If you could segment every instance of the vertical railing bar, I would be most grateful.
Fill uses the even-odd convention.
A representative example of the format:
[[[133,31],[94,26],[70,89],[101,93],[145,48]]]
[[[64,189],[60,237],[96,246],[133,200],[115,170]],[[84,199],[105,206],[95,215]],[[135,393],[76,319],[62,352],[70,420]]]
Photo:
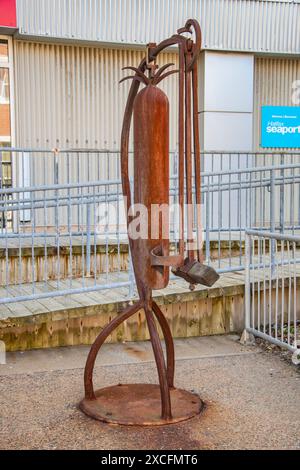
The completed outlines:
[[[261,327],[260,308],[261,297],[260,286],[260,273],[258,273],[257,288],[258,307],[258,330],[259,332]],[[262,263],[261,262],[261,258],[260,260],[261,254],[261,238],[259,237],[257,238],[258,248],[258,264]]]
[[[275,219],[275,176],[274,169],[271,170],[271,174],[270,197],[270,217],[271,233],[275,233],[276,228]],[[275,241],[273,238],[270,240],[271,246],[271,257],[270,261],[271,265],[271,277],[272,275],[274,270],[275,256],[275,252],[274,247]]]
[[[69,281],[69,285],[71,289],[73,285],[73,239],[72,232],[73,214],[73,210],[71,198],[71,188],[68,193],[68,204],[69,210],[68,225],[69,241],[70,245],[69,250],[70,248],[69,257],[69,277],[70,275]],[[76,220],[74,223],[75,227],[76,222]]]
[[[284,318],[284,293],[285,289],[284,272],[284,242],[282,239],[281,244],[281,290],[281,340],[283,343]]]
[[[251,252],[250,254],[251,246],[251,235],[250,235],[246,233],[245,238],[245,326],[246,330],[250,328],[251,328],[250,321],[250,310],[251,306],[250,291],[250,262]]]
[[[79,152],[77,152],[77,181],[79,184],[80,180],[80,163]],[[78,232],[80,232],[80,218],[81,208],[78,204],[77,207],[77,222]],[[78,197],[82,191],[83,190],[78,189],[77,193]],[[82,195],[81,196],[82,198]]]
[[[266,188],[263,186],[262,181],[265,175],[265,172],[260,172],[260,197],[262,201],[262,225],[264,229],[266,225]]]
[[[6,267],[5,271],[6,271],[5,275],[6,279],[5,278],[6,284],[6,288],[7,294],[9,291],[9,259],[8,246],[7,227],[7,223],[4,222],[5,243],[5,251]],[[5,220],[7,213],[7,201],[8,195],[6,194],[4,194],[4,210],[3,219]]]
[[[93,257],[94,263],[94,285],[98,284],[97,283],[97,216],[96,211],[97,211],[96,207],[96,203],[95,201],[96,197],[95,194],[96,188],[94,185],[93,190],[93,212],[94,218],[93,216],[94,221],[93,225],[94,235],[94,259]],[[99,250],[99,256],[101,256],[101,250]]]
[[[285,195],[286,191],[285,184],[285,169],[283,169],[283,185],[282,183],[283,189],[283,193],[282,200],[283,198],[282,204],[283,216],[282,214],[283,224],[283,233],[284,231],[285,223],[289,221],[287,221],[285,220],[286,216],[285,215]]]
[[[72,266],[73,264],[73,259],[72,232],[72,214],[71,193],[71,188],[68,188],[67,193],[68,198],[67,209],[67,226],[69,242],[69,257],[68,268],[69,288],[72,288],[72,280],[73,274],[72,276],[73,270]],[[70,157],[68,152],[67,154],[67,181],[69,184],[70,180]]]
[[[232,242],[231,223],[231,182],[231,172],[229,175],[229,199],[228,197],[229,205],[228,211],[229,223],[229,267],[232,267]],[[230,166],[231,168],[231,165]]]
[[[263,300],[264,304],[263,313],[263,332],[265,335],[266,331],[266,277],[265,279],[266,273],[265,274],[266,268],[266,253],[265,238],[263,238]]]
[[[90,211],[91,209],[90,204],[88,201],[86,204],[86,276],[88,277],[90,276],[91,266],[91,215]]]
[[[237,220],[237,224],[239,228],[239,263],[241,266],[242,262],[242,215],[241,210],[242,206],[241,202],[242,192],[241,173],[238,173],[238,180],[239,184],[238,195],[238,203]],[[240,168],[240,158],[241,156],[239,152],[238,157],[238,168]]]
[[[80,206],[80,218],[79,222],[81,230],[80,229],[81,235],[81,257],[82,255],[81,264],[81,270],[82,272],[81,277],[82,283],[82,287],[86,287],[85,278],[85,259],[84,238],[84,204],[83,195],[84,187],[81,187],[80,196],[81,203]]]
[[[214,192],[211,192],[210,197],[210,225],[209,230],[214,229]],[[214,168],[214,159],[212,159],[212,168]],[[213,184],[215,182],[215,178],[213,175],[212,180]],[[221,168],[222,170],[222,165],[223,163],[221,159],[221,161]],[[209,247],[209,253],[211,253],[210,247]],[[209,265],[211,262],[211,258],[209,261]],[[210,235],[210,240],[211,238],[211,233]]]
[[[3,155],[2,151],[0,151],[0,189],[4,188],[3,187],[3,169],[2,165]],[[5,207],[4,208],[4,212],[1,213],[1,232],[2,234],[5,233],[5,224],[6,226],[5,220],[6,216]],[[2,195],[1,196],[1,201],[5,201],[6,194]]]
[[[68,185],[71,182],[70,173],[71,168],[70,163],[70,156],[69,152],[67,152],[66,157],[67,175],[66,173],[67,180]]]
[[[107,177],[108,181],[110,178],[110,165],[109,154],[110,153],[106,152],[106,163]]]
[[[109,242],[108,238],[109,226],[109,212],[108,193],[108,188],[106,185],[105,190],[105,205],[106,209],[105,214],[106,218],[105,223],[105,240],[106,260],[106,281],[108,281],[109,273]]]
[[[98,155],[97,162],[97,168],[98,182],[100,179],[100,174],[101,176],[100,167],[100,161],[101,155],[102,154]]]
[[[251,227],[252,225],[252,191],[252,180],[253,174],[254,173],[250,172],[249,179],[250,180],[249,183],[249,216],[248,227]]]
[[[179,191],[178,162],[178,154],[177,151],[174,155],[174,171],[175,181],[174,179],[175,194],[174,203],[176,204],[175,206],[177,209],[177,222],[176,227],[174,231],[174,239],[176,240],[177,244],[177,249],[179,246],[179,225],[181,218],[180,214],[179,199]],[[174,223],[175,221],[175,211],[174,213]]]
[[[31,241],[32,261],[31,273],[32,277],[32,294],[35,294],[35,243],[35,216],[34,203],[34,199],[35,193],[32,191],[30,191],[31,207],[31,221],[32,219],[31,226],[32,230],[31,235]]]
[[[290,243],[291,242],[287,241],[287,249],[288,269],[288,304],[287,329],[287,341],[290,346],[290,337],[291,309],[291,279],[290,260]]]
[[[294,269],[293,270],[293,281],[294,287],[293,291],[294,293],[293,310],[293,314],[294,334],[294,343],[295,347],[299,347],[300,345],[299,343],[298,345],[297,326],[297,284],[296,265],[296,261],[295,263],[296,255],[296,244],[294,241],[292,245],[293,247],[293,261],[294,259],[293,265]]]
[[[291,169],[292,173],[292,181],[291,188],[290,207],[290,217],[292,229],[292,233],[294,236],[295,232],[295,223],[294,210],[295,192],[295,169],[293,168]]]
[[[59,289],[60,283],[60,237],[59,216],[59,192],[57,189],[55,192],[56,205],[55,206],[55,218],[56,238],[56,242],[57,256],[56,260],[57,272],[57,280],[56,285],[57,283],[57,289]]]
[[[120,244],[120,191],[120,186],[121,185],[117,184],[117,221],[116,225],[117,245],[117,267],[119,275],[120,277],[121,275],[121,263]],[[118,165],[118,170],[119,170],[119,166]],[[119,171],[118,172],[118,177],[119,175]]]
[[[35,186],[37,182],[36,183],[35,175],[35,171],[36,159],[38,158],[38,154],[32,153],[30,160],[30,183],[28,184]]]
[[[20,222],[19,224],[20,218],[20,194],[22,193],[17,193],[17,203],[19,207],[19,209],[15,217],[17,225],[18,243],[18,280],[19,290],[21,289],[22,279],[22,248],[21,231]]]
[[[252,303],[252,327],[255,328],[255,265],[254,261],[255,249],[255,237],[252,237],[251,239],[250,254],[250,266],[252,266]]]
[[[221,235],[222,217],[222,194],[220,190],[221,181],[221,177],[222,176],[218,175],[218,266],[220,269],[221,257]]]
[[[90,179],[90,154],[88,151],[87,156],[87,180],[89,183]]]
[[[297,185],[298,189],[298,199],[297,197],[298,203],[298,218],[297,221],[299,226],[300,220],[300,186],[299,184]],[[298,171],[297,173],[298,179],[300,175],[299,168],[298,166]]]
[[[205,235],[206,245],[206,262],[209,266],[210,262],[210,178],[208,175],[208,180],[206,196],[206,231]]]
[[[87,202],[86,205],[86,256],[85,254],[86,261],[86,265],[85,269],[86,273],[86,277],[90,277],[91,271],[91,211],[91,207],[89,202]],[[91,181],[90,180],[90,154],[88,151],[87,156],[87,182]],[[90,189],[88,186],[87,191],[89,197],[90,193]]]
[[[249,173],[246,173],[245,178],[246,185],[245,192],[245,222],[246,228],[250,227],[248,211],[248,207],[249,189],[249,177],[250,179]]]
[[[271,242],[276,241],[272,239],[270,240],[269,238],[269,266],[270,264],[269,273],[269,303],[268,320],[268,324],[269,336],[272,336],[272,280],[274,267],[273,262],[273,256],[274,258],[273,251],[273,243]]]
[[[24,152],[22,152],[22,166],[21,170],[22,180],[22,188],[24,188],[25,184],[25,172],[24,170],[25,166],[24,157],[25,159],[24,154]]]
[[[284,210],[284,170],[283,167],[280,171],[281,182],[280,187],[280,232],[283,233],[284,233],[284,224],[285,226],[284,215],[285,211]],[[282,166],[284,162],[284,158],[282,154],[280,156],[280,163]]]
[[[276,247],[276,257],[275,255],[276,263],[276,274],[275,297],[275,338],[278,339],[278,297],[279,291],[278,293],[279,288],[279,284],[278,277],[279,273],[278,266],[278,243],[276,239],[275,249]]]
[[[47,167],[46,163],[48,154],[44,154],[43,157],[44,157],[43,160],[43,179],[44,183],[42,184],[46,185],[48,182],[46,176],[47,172],[46,171],[46,165]]]
[[[45,234],[44,239],[44,284],[47,285],[48,277],[48,257],[47,238],[46,234],[48,231],[48,212],[46,206],[46,193],[45,189],[43,193],[44,197],[44,230]]]

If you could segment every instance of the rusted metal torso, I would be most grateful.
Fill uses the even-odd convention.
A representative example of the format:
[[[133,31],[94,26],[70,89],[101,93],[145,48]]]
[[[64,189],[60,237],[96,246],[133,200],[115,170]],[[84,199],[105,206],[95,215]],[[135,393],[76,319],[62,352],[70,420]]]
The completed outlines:
[[[121,80],[133,79],[124,114],[121,139],[121,172],[129,242],[139,299],[116,315],[101,331],[92,346],[86,363],[84,379],[85,397],[79,405],[88,416],[107,422],[131,425],[155,425],[168,424],[185,420],[197,415],[203,410],[203,402],[197,394],[174,388],[174,370],[175,366],[174,345],[169,324],[163,312],[152,296],[152,290],[166,287],[169,280],[169,268],[175,274],[183,278],[193,286],[198,283],[212,285],[219,276],[213,268],[202,263],[201,225],[200,156],[199,130],[198,126],[197,61],[201,48],[201,30],[197,20],[190,19],[177,33],[157,45],[153,43],[148,45],[146,55],[137,68],[132,66],[124,67],[136,73]],[[112,332],[142,309],[144,310],[158,373],[159,385],[147,384],[121,384],[94,391],[93,372],[98,351]],[[167,96],[156,86],[164,79],[175,72],[179,72],[178,89],[179,104],[178,111],[178,178],[179,234],[178,253],[169,254],[169,107]],[[179,50],[179,70],[166,72],[171,63],[158,68],[156,59],[160,52],[176,44]],[[134,196],[132,201],[129,173],[129,139],[133,114],[134,128]],[[193,200],[193,151],[194,157],[197,246],[193,246],[194,237],[193,230],[194,221]],[[166,359],[161,344],[156,322],[158,322],[165,341]],[[187,222],[187,246],[185,246],[185,211]],[[182,34],[194,34],[194,39],[188,38]],[[159,211],[157,206],[166,206],[166,210]],[[140,83],[146,86],[139,92]],[[186,212],[184,205],[185,198],[188,206]]]
[[[148,85],[137,94],[134,104],[134,204],[143,204],[147,210],[148,226],[147,239],[139,238],[135,241],[136,246],[133,252],[133,260],[138,268],[140,278],[143,284],[153,289],[161,289],[166,287],[169,281],[169,268],[161,266],[151,266],[151,251],[157,247],[157,253],[168,257],[169,251],[169,217],[168,210],[161,212],[159,219],[155,213],[158,208],[152,205],[169,204],[169,104],[168,99],[164,92],[154,85]]]

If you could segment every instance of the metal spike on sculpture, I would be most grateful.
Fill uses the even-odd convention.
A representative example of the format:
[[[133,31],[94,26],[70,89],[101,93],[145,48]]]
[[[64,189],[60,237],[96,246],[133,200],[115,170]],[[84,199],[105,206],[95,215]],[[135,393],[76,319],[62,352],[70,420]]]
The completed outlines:
[[[213,268],[202,264],[201,226],[200,219],[200,151],[198,121],[198,95],[197,60],[201,47],[201,30],[197,21],[190,19],[176,34],[156,45],[152,43],[148,45],[147,54],[138,67],[125,67],[136,73],[122,80],[133,79],[129,93],[124,116],[121,140],[121,161],[122,183],[127,219],[128,235],[139,300],[118,314],[99,334],[91,348],[86,363],[84,377],[85,397],[80,404],[81,411],[94,418],[108,423],[131,425],[162,425],[186,420],[200,413],[203,407],[200,396],[174,387],[174,345],[169,325],[163,313],[152,297],[152,289],[162,289],[168,285],[170,267],[174,274],[183,278],[189,283],[192,290],[197,283],[211,286],[219,277]],[[160,384],[120,384],[95,391],[93,385],[93,372],[96,358],[100,348],[108,336],[121,324],[141,309],[145,312]],[[169,235],[163,236],[169,229],[169,222],[159,219],[157,230],[158,237],[133,238],[129,229],[133,218],[130,210],[132,201],[128,169],[129,136],[132,117],[134,130],[134,205],[143,204],[148,210],[147,233],[152,233],[152,221],[151,212],[154,205],[169,204],[169,104],[167,96],[157,85],[165,78],[178,71],[179,101],[178,126],[179,150],[178,179],[180,216],[178,254],[169,255]],[[156,59],[161,51],[176,44],[179,50],[179,70],[165,71],[171,64],[166,64],[157,70]],[[155,318],[162,329],[166,347],[166,362],[157,329]],[[187,234],[185,241],[184,207],[187,207]],[[193,245],[193,227],[196,221],[196,250]],[[192,158],[194,158],[195,187],[193,191]],[[194,222],[193,192],[197,210]],[[194,41],[182,33],[194,34]],[[142,82],[145,86],[139,93],[139,87]]]

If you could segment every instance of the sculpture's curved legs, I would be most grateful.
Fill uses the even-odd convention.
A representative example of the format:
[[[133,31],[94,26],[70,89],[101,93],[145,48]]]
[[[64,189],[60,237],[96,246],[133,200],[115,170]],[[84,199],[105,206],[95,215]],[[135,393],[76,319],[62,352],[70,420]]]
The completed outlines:
[[[85,369],[84,376],[85,398],[91,400],[96,399],[93,386],[93,371],[96,358],[99,350],[102,345],[106,339],[112,332],[116,328],[124,321],[134,314],[140,309],[143,308],[143,301],[139,301],[133,305],[128,307],[108,324],[104,328],[98,336],[91,347],[86,363]]]
[[[163,313],[159,307],[156,302],[152,301],[152,309],[161,327],[165,342],[166,347],[167,363],[167,374],[168,384],[170,388],[174,388],[174,379],[175,361],[174,344],[171,331],[168,323]]]
[[[167,371],[165,363],[164,358],[162,347],[155,323],[154,318],[152,311],[151,301],[145,302],[144,307],[147,322],[152,346],[156,363],[159,379],[160,388],[161,394],[161,403],[162,407],[161,414],[161,418],[164,420],[169,420],[172,418],[171,407],[170,392],[168,382]]]

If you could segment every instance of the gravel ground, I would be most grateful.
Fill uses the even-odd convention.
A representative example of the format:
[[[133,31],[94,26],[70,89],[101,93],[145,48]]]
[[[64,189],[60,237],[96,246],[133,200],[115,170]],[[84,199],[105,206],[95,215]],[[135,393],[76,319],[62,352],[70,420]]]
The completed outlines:
[[[0,379],[0,449],[203,449],[300,449],[300,379],[299,370],[276,355],[269,354],[253,346],[253,351],[246,354],[181,359],[176,362],[176,386],[196,391],[207,404],[203,415],[183,423],[155,428],[144,428],[107,425],[93,420],[84,415],[77,406],[83,394],[83,368],[2,375]],[[121,382],[156,382],[156,373],[153,362],[109,366],[97,366],[95,370],[95,383],[98,387]]]

